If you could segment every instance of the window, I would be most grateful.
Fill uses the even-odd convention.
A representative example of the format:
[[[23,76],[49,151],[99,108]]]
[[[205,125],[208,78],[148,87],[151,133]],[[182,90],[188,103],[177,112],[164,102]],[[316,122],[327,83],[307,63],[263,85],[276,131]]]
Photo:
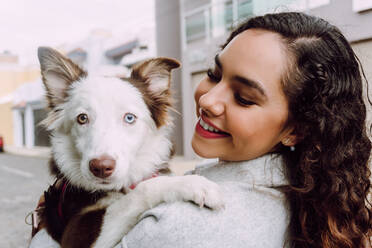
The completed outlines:
[[[232,30],[233,22],[234,21],[233,14],[233,4],[232,0],[231,0],[224,3],[224,22],[225,30]]]
[[[44,126],[39,125],[41,121],[45,119],[47,116],[47,111],[44,109],[35,109],[33,110],[34,118],[34,138],[35,136],[34,145],[37,146],[50,146],[49,132],[43,127]]]
[[[286,4],[291,10],[296,11],[305,11],[310,9],[317,8],[330,3],[330,0],[291,0]]]
[[[253,16],[253,0],[238,0],[238,20],[246,19],[247,18],[251,16]]]
[[[186,29],[186,37],[187,43],[191,42],[192,41],[205,38],[206,34],[206,25],[205,20],[204,11],[201,11],[186,17],[186,23],[185,21]]]
[[[231,30],[233,23],[234,19],[233,8],[233,1],[231,0],[220,2],[222,1],[215,0],[217,1],[212,1],[212,3],[210,7],[209,6],[209,11],[211,30],[211,35],[214,37],[218,37],[227,32],[225,31]]]
[[[184,25],[183,30],[186,37],[182,44],[188,44],[194,41],[204,40],[208,43],[211,37],[219,37],[233,29],[233,27],[241,21],[246,19],[255,15],[262,15],[269,12],[277,12],[278,8],[284,8],[285,11],[291,10],[292,11],[303,11],[329,4],[331,0],[272,0],[268,1],[262,0],[210,0],[209,3],[187,12],[184,16]],[[372,2],[372,0],[352,0],[355,2]]]

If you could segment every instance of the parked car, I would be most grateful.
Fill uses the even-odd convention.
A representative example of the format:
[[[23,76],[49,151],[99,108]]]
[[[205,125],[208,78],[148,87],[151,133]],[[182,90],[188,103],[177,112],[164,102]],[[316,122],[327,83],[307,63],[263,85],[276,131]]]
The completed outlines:
[[[2,136],[0,136],[0,152],[4,152],[4,140]]]

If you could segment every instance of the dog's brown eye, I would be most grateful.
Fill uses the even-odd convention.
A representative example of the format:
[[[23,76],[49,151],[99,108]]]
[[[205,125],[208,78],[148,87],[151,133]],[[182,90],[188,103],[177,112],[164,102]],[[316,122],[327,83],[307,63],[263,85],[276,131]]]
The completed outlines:
[[[84,125],[84,124],[88,123],[88,118],[87,114],[82,113],[84,114],[79,114],[77,117],[77,121],[80,125]]]

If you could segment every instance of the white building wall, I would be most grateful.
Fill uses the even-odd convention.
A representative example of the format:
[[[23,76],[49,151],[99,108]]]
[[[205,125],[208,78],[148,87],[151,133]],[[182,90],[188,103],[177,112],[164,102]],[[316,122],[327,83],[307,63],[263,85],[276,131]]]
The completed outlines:
[[[27,105],[25,109],[25,116],[24,120],[25,124],[25,146],[28,148],[32,148],[34,145],[34,138],[35,140],[34,133],[34,121],[33,110],[31,106],[29,105]]]
[[[14,145],[17,147],[22,147],[23,145],[23,132],[22,123],[21,110],[19,109],[13,109],[13,120],[14,130]]]

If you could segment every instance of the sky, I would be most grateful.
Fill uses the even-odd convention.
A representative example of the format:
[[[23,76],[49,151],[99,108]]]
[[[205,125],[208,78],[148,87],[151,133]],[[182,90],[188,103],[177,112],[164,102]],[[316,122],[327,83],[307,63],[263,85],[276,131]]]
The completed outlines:
[[[74,43],[86,38],[91,31],[97,29],[106,29],[114,34],[123,34],[132,32],[145,23],[154,25],[154,0],[0,0],[0,53],[6,50],[19,55],[22,63],[34,63],[36,58],[36,51],[38,46],[48,46],[55,47],[67,43]]]

